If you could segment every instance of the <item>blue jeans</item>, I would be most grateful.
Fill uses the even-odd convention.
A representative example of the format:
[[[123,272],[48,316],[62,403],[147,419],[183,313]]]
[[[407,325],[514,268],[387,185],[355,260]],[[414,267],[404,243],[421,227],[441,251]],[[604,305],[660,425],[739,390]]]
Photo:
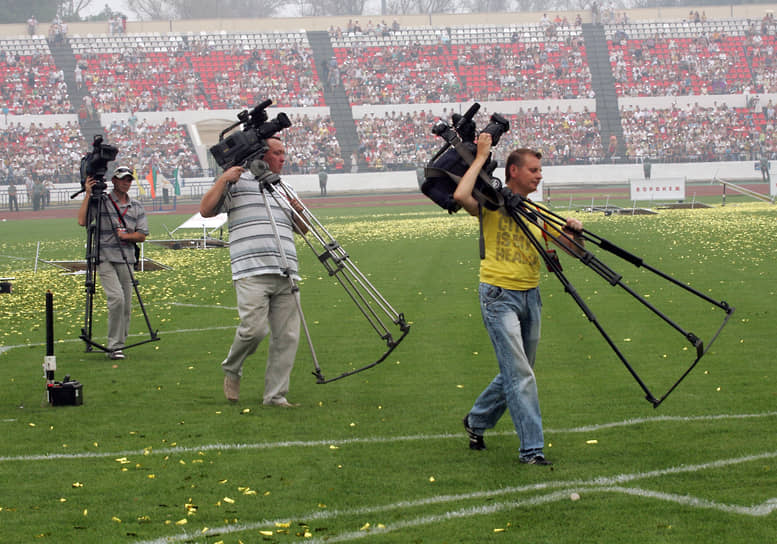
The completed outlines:
[[[469,414],[469,426],[479,434],[495,426],[507,408],[520,441],[520,455],[523,460],[542,453],[544,441],[534,366],[537,347],[540,338],[541,310],[542,304],[538,288],[522,291],[514,291],[483,283],[478,286],[482,316],[494,348],[500,372],[476,400]]]

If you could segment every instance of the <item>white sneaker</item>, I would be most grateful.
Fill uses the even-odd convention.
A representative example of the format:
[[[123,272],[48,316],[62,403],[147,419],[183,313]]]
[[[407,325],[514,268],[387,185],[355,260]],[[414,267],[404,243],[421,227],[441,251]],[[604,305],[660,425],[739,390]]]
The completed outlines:
[[[301,406],[297,403],[290,403],[286,398],[282,398],[278,399],[274,399],[268,402],[264,402],[263,404],[269,406],[274,406],[286,408],[293,408]]]

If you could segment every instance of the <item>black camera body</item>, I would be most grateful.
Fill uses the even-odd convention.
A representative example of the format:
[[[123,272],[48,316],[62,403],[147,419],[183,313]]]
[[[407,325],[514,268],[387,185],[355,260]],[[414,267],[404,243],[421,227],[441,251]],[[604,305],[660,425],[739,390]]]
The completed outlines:
[[[509,131],[509,121],[501,115],[495,112],[490,118],[489,122],[482,132],[490,134],[492,137],[492,147],[497,145],[501,137],[504,133]]]
[[[105,177],[109,163],[115,160],[119,151],[117,147],[109,144],[103,143],[103,139],[102,135],[94,135],[93,146],[91,151],[81,159],[80,172],[82,190],[85,186],[86,178],[91,177],[97,181],[93,188],[93,193],[98,193],[106,188]]]
[[[475,142],[476,127],[473,118],[480,106],[475,102],[464,115],[452,114],[453,127],[440,120],[432,127],[432,132],[446,140],[446,144],[429,162],[426,169],[427,176],[421,186],[422,192],[441,207],[451,213],[456,212],[462,207],[452,198],[458,182],[448,174],[462,177],[469,167],[469,163],[458,150],[462,149],[474,159],[477,149]],[[489,156],[475,184],[475,189],[489,197],[488,201],[496,201],[502,186],[501,181],[493,175],[498,163]],[[492,147],[496,145],[503,134],[509,130],[509,122],[500,114],[493,114],[483,131],[492,136]],[[491,207],[487,201],[486,206]]]
[[[265,140],[280,131],[291,126],[291,122],[285,113],[279,113],[275,119],[269,120],[266,108],[272,104],[272,100],[268,99],[254,107],[251,111],[244,110],[238,114],[238,121],[221,132],[218,143],[212,146],[209,150],[219,166],[225,170],[233,166],[246,164],[249,160],[266,152],[267,147]],[[234,133],[225,138],[225,134],[242,124],[243,130]]]

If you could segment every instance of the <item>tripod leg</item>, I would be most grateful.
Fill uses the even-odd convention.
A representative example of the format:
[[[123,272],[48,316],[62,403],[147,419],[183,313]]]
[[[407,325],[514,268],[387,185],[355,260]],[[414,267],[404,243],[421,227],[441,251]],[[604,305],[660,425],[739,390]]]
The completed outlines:
[[[93,318],[93,305],[97,273],[100,262],[101,229],[108,230],[108,225],[115,239],[118,240],[117,223],[110,219],[111,214],[107,205],[108,195],[101,193],[91,195],[87,217],[87,227],[88,231],[87,242],[86,299],[85,324],[80,338],[87,344],[86,351],[91,351],[94,346],[106,352],[120,348],[104,346],[92,340]],[[152,330],[147,313],[143,304],[132,269],[133,265],[129,263],[124,248],[119,245],[119,250],[123,263],[117,267],[111,266],[111,271],[103,280],[103,287],[106,287],[106,280],[110,282],[109,277],[114,277],[113,284],[116,297],[122,297],[123,302],[122,307],[129,307],[131,303],[131,293],[126,293],[124,287],[128,284],[132,285],[150,333],[150,339],[132,344],[120,346],[121,350],[159,339],[156,332]],[[128,334],[128,319],[125,315],[120,317],[121,326],[115,326],[113,331],[109,331],[109,343],[111,338],[123,338],[125,342]],[[109,316],[109,323],[113,321]]]
[[[300,318],[300,322],[305,334],[314,367],[314,371],[313,373],[316,377],[318,383],[322,383],[326,380],[322,374],[315,350],[310,333],[302,308],[299,294],[299,290],[295,282],[290,278],[289,278],[292,285],[295,301]]]
[[[299,289],[291,273],[287,256],[283,250],[283,246],[277,224],[268,199],[269,197],[268,193],[272,194],[278,205],[280,205],[273,189],[260,182],[260,189],[262,193],[266,212],[269,219],[273,233],[278,249],[284,273],[290,284],[300,318],[301,325],[304,330],[315,369],[313,373],[316,376],[318,383],[323,383],[324,381],[310,334],[302,308],[299,295]]]

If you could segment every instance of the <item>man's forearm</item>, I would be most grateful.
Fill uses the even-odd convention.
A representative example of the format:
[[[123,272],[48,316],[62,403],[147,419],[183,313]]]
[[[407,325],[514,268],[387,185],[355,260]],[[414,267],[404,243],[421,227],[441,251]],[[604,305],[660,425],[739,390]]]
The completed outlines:
[[[214,184],[205,194],[201,200],[200,213],[203,217],[212,217],[216,215],[221,208],[226,198],[228,190],[229,184],[220,178]]]

